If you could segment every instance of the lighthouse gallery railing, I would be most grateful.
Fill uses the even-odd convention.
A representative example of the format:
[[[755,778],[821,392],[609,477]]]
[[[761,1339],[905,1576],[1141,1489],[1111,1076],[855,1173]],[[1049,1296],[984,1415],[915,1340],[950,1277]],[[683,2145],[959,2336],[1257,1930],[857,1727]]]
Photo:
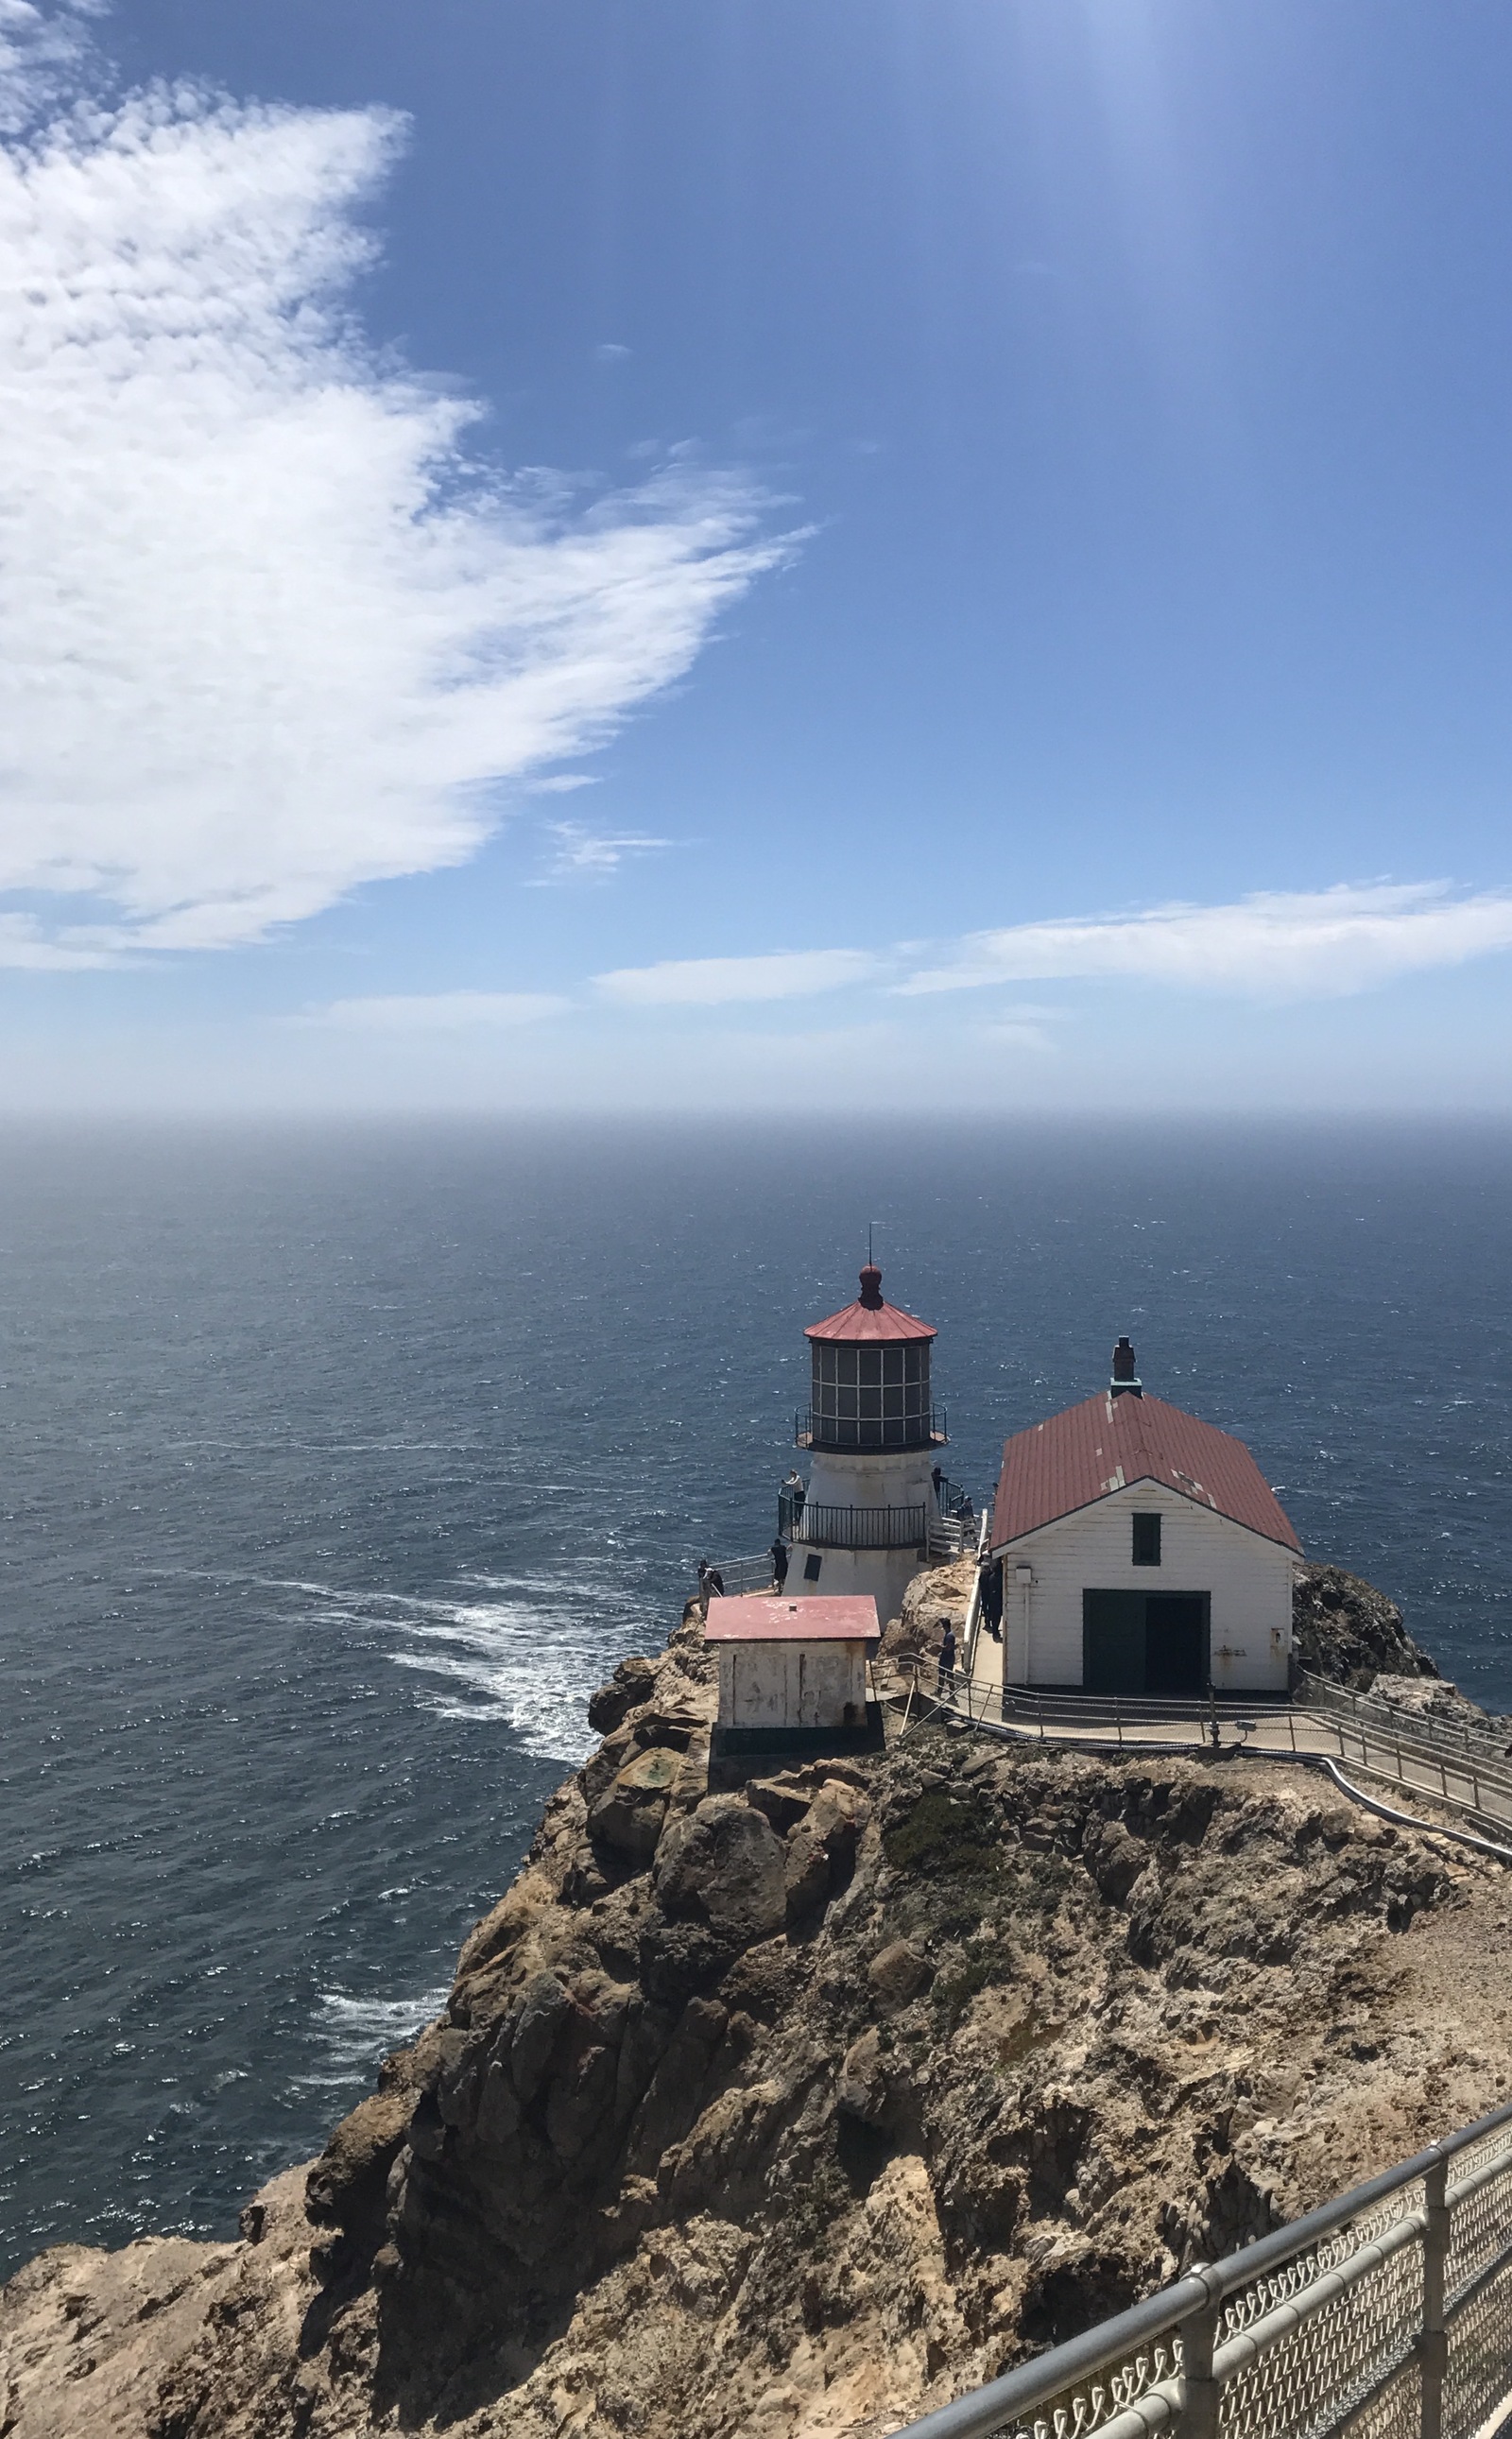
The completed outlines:
[[[792,1521],[784,1528],[795,1543],[844,1549],[894,1549],[925,1544],[928,1529],[927,1504],[876,1506],[857,1506],[804,1501],[800,1506],[791,1500],[787,1511]]]
[[[902,2439],[1143,2439],[1162,2430],[1193,2439],[1471,2439],[1512,2391],[1512,2103],[1424,2152],[1214,2266],[1196,2270],[1153,2298],[909,2426]]]

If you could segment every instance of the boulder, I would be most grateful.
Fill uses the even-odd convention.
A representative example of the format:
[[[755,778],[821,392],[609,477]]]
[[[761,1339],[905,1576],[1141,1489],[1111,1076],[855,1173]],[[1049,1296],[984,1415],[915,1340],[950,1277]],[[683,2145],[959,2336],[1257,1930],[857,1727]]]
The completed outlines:
[[[786,1916],[791,1925],[818,1909],[845,1885],[853,1867],[858,1839],[870,1810],[865,1797],[845,1780],[827,1779],[789,1838],[784,1878]]]
[[[877,2028],[871,2027],[845,2054],[836,2086],[836,2103],[841,2113],[868,2126],[881,2126],[889,2113],[891,2098],[884,2055]]]
[[[588,1723],[599,1736],[607,1736],[620,1726],[630,1711],[649,1699],[657,1675],[658,1664],[650,1658],[635,1655],[618,1664],[610,1680],[595,1691],[588,1703]]]
[[[792,1777],[783,1775],[774,1778],[748,1781],[745,1790],[747,1801],[764,1812],[779,1832],[786,1833],[802,1823],[813,1799],[814,1789]]]
[[[666,1818],[669,1794],[683,1766],[683,1754],[669,1747],[654,1746],[640,1752],[618,1771],[588,1813],[589,1837],[629,1857],[649,1860],[655,1851]]]
[[[867,1968],[867,1981],[881,2006],[891,2011],[910,2003],[933,1980],[933,1967],[921,1950],[905,1937],[889,1943],[873,1957]]]
[[[765,1815],[738,1795],[718,1795],[704,1799],[691,1814],[669,1825],[657,1854],[653,1877],[657,1897],[667,1917],[704,1923],[715,1932],[741,1947],[772,1935],[783,1927],[786,1909],[784,1846]]]

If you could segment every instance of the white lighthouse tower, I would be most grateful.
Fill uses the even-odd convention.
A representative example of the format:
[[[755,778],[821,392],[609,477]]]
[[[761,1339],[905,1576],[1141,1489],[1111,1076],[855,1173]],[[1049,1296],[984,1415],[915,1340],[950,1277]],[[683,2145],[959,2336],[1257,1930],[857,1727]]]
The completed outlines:
[[[928,1559],[932,1527],[940,1525],[936,1453],[947,1443],[944,1418],[932,1406],[930,1365],[935,1328],[881,1298],[880,1268],[869,1261],[860,1273],[860,1295],[854,1303],[805,1330],[811,1348],[811,1396],[808,1413],[797,1417],[796,1443],[812,1454],[809,1483],[784,1491],[780,1522],[792,1546],[786,1595],[872,1595],[881,1623],[898,1613],[904,1586]]]

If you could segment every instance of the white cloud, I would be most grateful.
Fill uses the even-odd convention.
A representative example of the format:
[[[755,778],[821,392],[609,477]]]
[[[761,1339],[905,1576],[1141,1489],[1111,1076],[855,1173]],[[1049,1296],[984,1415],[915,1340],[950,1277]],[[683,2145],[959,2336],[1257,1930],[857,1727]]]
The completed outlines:
[[[1056,979],[1127,978],[1240,996],[1303,998],[1343,996],[1379,986],[1410,972],[1451,966],[1512,946],[1512,892],[1456,895],[1450,883],[1345,884],[1315,893],[1258,893],[1234,903],[1212,906],[1168,905],[1138,914],[1037,922],[969,935],[950,950],[943,962],[913,974],[897,987],[903,994],[919,994],[1008,983]]]
[[[89,50],[85,20],[101,13],[107,0],[57,0],[57,5],[38,7],[26,0],[0,0],[0,133],[15,133],[56,99],[77,78]]]
[[[674,844],[671,840],[637,833],[596,833],[577,823],[555,823],[547,826],[557,844],[544,872],[532,885],[540,886],[560,881],[607,879],[629,858],[667,849]]]
[[[461,990],[444,993],[345,999],[310,1011],[303,1021],[348,1030],[417,1034],[467,1030],[510,1028],[535,1024],[569,1009],[574,1003],[564,997],[549,994],[492,992]]]
[[[184,91],[135,96],[112,114],[81,106],[33,143],[0,147],[0,893],[22,893],[32,943],[65,961],[246,941],[328,906],[357,884],[464,861],[497,819],[499,787],[603,742],[626,713],[687,670],[723,608],[791,546],[756,538],[756,503],[741,483],[676,466],[630,493],[594,503],[563,485],[487,477],[463,454],[473,407],[368,355],[342,302],[371,249],[355,215],[392,162],[401,130],[383,113],[240,107]],[[17,0],[0,0],[0,45],[20,40]]]
[[[781,952],[769,955],[666,961],[645,968],[619,970],[595,977],[598,989],[618,1003],[638,1006],[698,1006],[786,1000],[836,989],[875,979],[886,970],[881,960],[869,952],[840,950]]]

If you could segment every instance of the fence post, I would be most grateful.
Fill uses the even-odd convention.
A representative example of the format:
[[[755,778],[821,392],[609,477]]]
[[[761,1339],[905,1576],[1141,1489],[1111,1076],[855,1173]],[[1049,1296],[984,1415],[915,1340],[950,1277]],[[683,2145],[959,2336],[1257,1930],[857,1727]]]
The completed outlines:
[[[1444,2376],[1447,2367],[1448,2342],[1445,2324],[1445,2288],[1450,2216],[1447,2201],[1448,2159],[1441,2151],[1428,2170],[1425,2181],[1425,2231],[1423,2252],[1423,2322],[1420,2357],[1420,2439],[1441,2439]]]
[[[1219,2306],[1210,2302],[1182,2323],[1183,2401],[1180,2423],[1181,2439],[1217,2439],[1219,2407],[1219,2387],[1213,2371],[1213,2358],[1218,2325]],[[1197,2268],[1194,2274],[1203,2276],[1203,2268]],[[1431,2439],[1426,2428],[1422,2439]]]

